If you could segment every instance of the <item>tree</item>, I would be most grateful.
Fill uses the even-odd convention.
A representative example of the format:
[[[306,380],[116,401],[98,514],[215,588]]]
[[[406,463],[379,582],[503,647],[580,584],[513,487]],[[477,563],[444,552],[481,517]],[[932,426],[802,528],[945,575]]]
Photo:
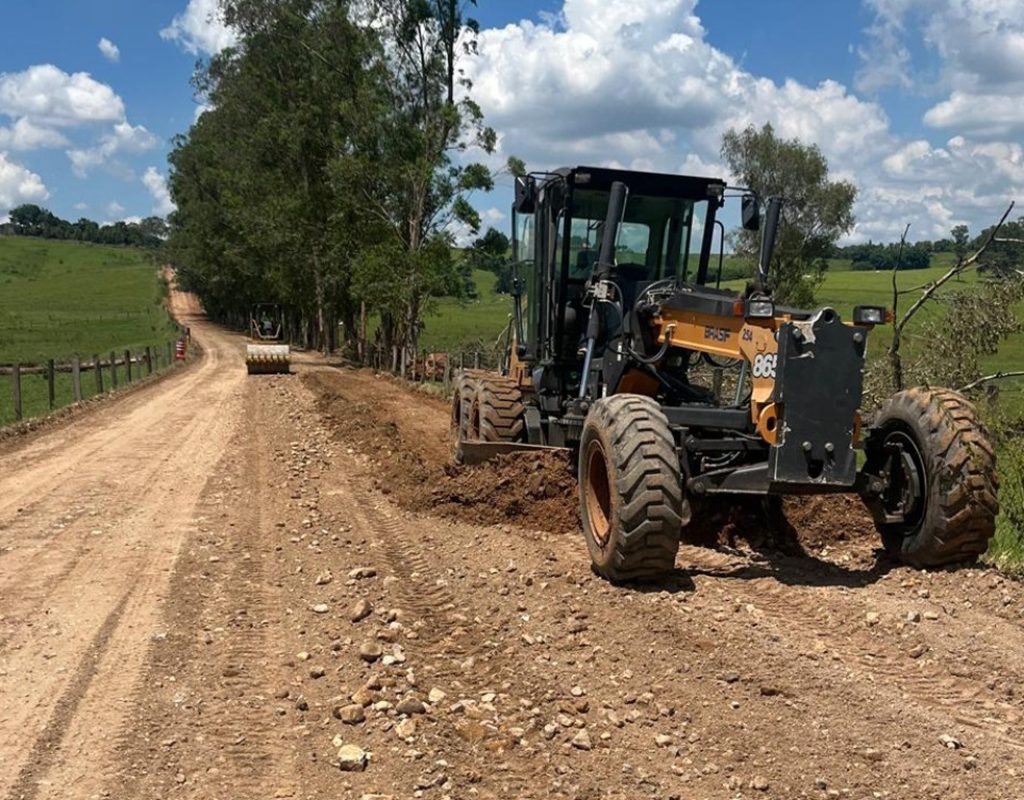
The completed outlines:
[[[967,225],[961,224],[952,228],[950,232],[953,243],[953,251],[958,261],[966,257],[968,248],[969,238],[969,230]]]
[[[360,353],[365,353],[366,315],[379,314],[384,345],[416,345],[423,317],[435,294],[466,294],[472,286],[453,254],[452,223],[462,222],[475,232],[481,223],[467,195],[493,185],[489,170],[464,158],[472,147],[493,151],[495,135],[485,127],[457,62],[476,47],[476,24],[463,16],[461,3],[442,0],[220,0],[226,21],[239,33],[239,45],[215,56],[195,77],[196,88],[212,106],[174,146],[169,186],[178,211],[173,215],[170,248],[184,284],[198,293],[211,313],[227,321],[240,320],[249,302],[273,300],[287,304],[306,343],[330,349],[340,322]]]
[[[459,221],[476,233],[481,221],[467,197],[474,191],[494,188],[491,171],[481,164],[463,162],[464,154],[474,148],[490,154],[496,146],[496,133],[484,125],[481,110],[469,95],[472,85],[459,66],[461,56],[476,52],[478,24],[464,14],[464,5],[475,5],[475,0],[372,0],[370,4],[384,40],[385,102],[377,127],[377,148],[368,171],[376,183],[366,197],[390,234],[380,247],[405,278],[391,287],[401,295],[401,314],[390,308],[382,315],[385,345],[398,341],[416,350],[424,307],[437,286],[457,278],[457,268],[450,258],[436,262],[422,257],[421,250],[440,253],[439,241],[450,249],[454,244],[448,227]],[[366,262],[383,265],[379,257]]]
[[[780,194],[784,201],[778,239],[770,270],[770,281],[777,299],[793,305],[812,305],[814,290],[823,279],[835,242],[853,228],[854,220],[852,210],[857,188],[848,181],[830,181],[827,161],[817,146],[779,138],[769,123],[759,130],[751,126],[740,132],[730,130],[723,136],[722,155],[731,171],[743,185],[753,190],[762,198]],[[759,233],[739,230],[736,235],[737,252],[751,259],[756,259],[759,243]]]

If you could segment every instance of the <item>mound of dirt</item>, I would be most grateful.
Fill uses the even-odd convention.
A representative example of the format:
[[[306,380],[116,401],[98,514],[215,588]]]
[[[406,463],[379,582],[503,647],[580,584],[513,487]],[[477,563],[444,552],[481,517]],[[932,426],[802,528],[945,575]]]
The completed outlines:
[[[316,396],[320,411],[331,424],[338,438],[371,458],[376,469],[375,487],[409,510],[432,512],[480,524],[512,523],[557,533],[576,531],[579,524],[575,481],[568,456],[558,453],[513,453],[475,467],[461,467],[451,464],[447,444],[448,404],[434,396],[409,391],[389,378],[364,371],[347,371],[343,373],[317,372],[304,374],[303,380]]]

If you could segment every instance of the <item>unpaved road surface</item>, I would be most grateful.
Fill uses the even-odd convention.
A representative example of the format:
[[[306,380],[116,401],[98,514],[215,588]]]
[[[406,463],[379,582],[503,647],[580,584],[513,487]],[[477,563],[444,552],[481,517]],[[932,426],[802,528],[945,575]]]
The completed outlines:
[[[783,554],[734,534],[717,547],[683,547],[676,574],[655,587],[618,588],[593,577],[574,521],[571,481],[564,463],[531,457],[469,471],[445,467],[446,407],[441,401],[372,374],[300,363],[294,376],[245,377],[240,339],[207,325],[179,295],[176,301],[206,353],[196,366],[0,452],[0,799],[31,798],[695,798],[1024,798],[1024,590],[995,572],[971,568],[925,574],[878,557],[873,537],[855,508],[841,500],[790,508],[795,531]],[[341,746],[355,759],[356,772],[340,769]]]

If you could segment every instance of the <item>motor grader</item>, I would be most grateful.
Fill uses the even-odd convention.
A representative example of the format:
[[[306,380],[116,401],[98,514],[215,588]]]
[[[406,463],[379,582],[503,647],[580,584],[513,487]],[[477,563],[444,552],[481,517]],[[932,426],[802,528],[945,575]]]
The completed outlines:
[[[715,179],[577,166],[517,179],[513,214],[513,333],[502,373],[467,371],[457,377],[451,420],[454,458],[472,464],[508,451],[566,447],[576,455],[582,529],[596,572],[615,582],[655,579],[673,570],[679,542],[714,502],[780,504],[784,495],[851,493],[864,498],[889,553],[909,564],[926,567],[974,558],[986,549],[998,510],[993,449],[969,401],[950,390],[913,389],[896,394],[874,413],[862,416],[862,386],[868,335],[891,319],[885,307],[857,306],[847,322],[830,306],[809,310],[781,306],[772,298],[770,266],[783,200],[763,198]],[[728,200],[745,230],[760,231],[761,244],[755,279],[741,292],[720,288]]]
[[[269,303],[262,303],[253,306],[250,315],[250,340],[246,349],[246,364],[248,374],[288,374],[290,370],[290,347],[284,340],[284,310],[281,305]]]

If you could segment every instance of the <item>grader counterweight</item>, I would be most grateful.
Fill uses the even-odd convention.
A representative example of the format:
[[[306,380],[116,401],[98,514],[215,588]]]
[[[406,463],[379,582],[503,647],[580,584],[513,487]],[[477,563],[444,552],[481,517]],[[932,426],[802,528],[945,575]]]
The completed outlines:
[[[886,308],[858,305],[847,323],[833,307],[805,310],[780,306],[772,298],[770,266],[783,201],[769,197],[764,215],[760,197],[716,179],[580,167],[518,179],[513,213],[514,331],[504,374],[471,371],[459,376],[451,416],[455,460],[472,462],[516,448],[568,447],[577,458],[582,528],[596,571],[614,581],[654,579],[673,569],[679,542],[709,497],[777,499],[788,494],[857,493],[870,508],[887,550],[909,563],[928,567],[978,556],[986,548],[998,509],[993,449],[969,401],[951,391],[918,389],[899,393],[868,419],[861,418],[863,372],[870,330],[888,321]],[[743,227],[762,232],[762,246],[755,278],[742,293],[711,285],[714,253],[720,277],[725,225],[717,218],[730,199],[740,199]],[[700,377],[708,368],[732,375],[731,392],[715,390]]]

